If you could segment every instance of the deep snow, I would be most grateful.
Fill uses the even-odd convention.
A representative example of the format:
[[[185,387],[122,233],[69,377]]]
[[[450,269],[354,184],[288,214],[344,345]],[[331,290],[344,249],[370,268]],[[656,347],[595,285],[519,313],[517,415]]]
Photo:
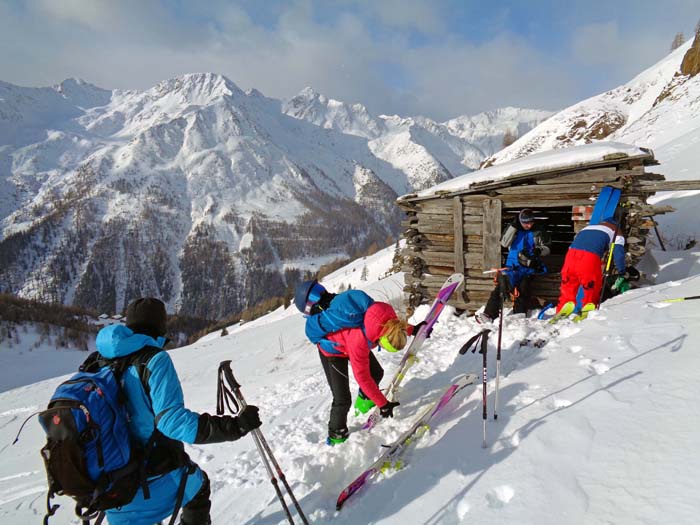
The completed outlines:
[[[693,452],[700,437],[700,416],[697,412],[700,327],[698,302],[658,303],[660,299],[700,293],[700,251],[658,254],[657,286],[637,289],[608,302],[581,324],[565,321],[554,325],[517,315],[505,318],[499,421],[488,421],[488,449],[481,449],[481,389],[472,389],[454,401],[432,429],[409,452],[405,469],[382,478],[353,497],[339,514],[334,509],[337,494],[379,454],[381,444],[391,442],[410,424],[415,413],[459,373],[481,371],[480,355],[457,356],[458,348],[479,329],[471,320],[446,311],[405,382],[396,419],[383,422],[371,435],[358,430],[362,420],[352,422],[353,435],[345,445],[329,448],[323,444],[330,398],[315,350],[303,338],[303,317],[293,309],[281,309],[255,321],[231,328],[228,336],[211,335],[193,345],[172,352],[189,407],[202,411],[215,409],[216,369],[221,360],[230,359],[248,401],[261,406],[264,432],[312,523],[423,523],[434,524],[481,523],[594,524],[603,523],[696,523],[700,497],[694,490],[700,469],[700,457]],[[44,438],[36,420],[29,423],[17,446],[9,445],[22,419],[45,404],[60,377],[0,393],[0,520],[8,525],[39,521],[44,510],[44,476],[38,452]],[[214,524],[274,524],[286,522],[249,437],[231,444],[187,447],[192,457],[211,475]],[[364,287],[373,296],[399,304],[402,274],[376,280],[390,265],[393,247],[332,273],[325,282],[333,290],[341,283]],[[492,414],[495,352],[489,354],[489,410]],[[401,356],[381,353],[377,356],[389,375]],[[52,523],[70,523],[71,509],[67,500]],[[368,266],[369,281],[360,281],[363,266]],[[415,318],[425,315],[428,306],[420,307]]]

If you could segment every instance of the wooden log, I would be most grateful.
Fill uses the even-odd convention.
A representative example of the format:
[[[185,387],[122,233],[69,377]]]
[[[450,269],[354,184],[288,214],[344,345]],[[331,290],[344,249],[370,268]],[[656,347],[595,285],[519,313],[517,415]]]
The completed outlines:
[[[501,266],[501,249],[500,245],[501,229],[501,220],[502,204],[500,199],[490,199],[483,202],[483,257],[482,268],[497,268]]]
[[[661,191],[672,191],[695,190],[700,190],[700,180],[683,180],[681,181],[639,181],[639,187],[645,191],[652,191],[656,192]]]
[[[435,199],[437,200],[425,201],[417,204],[417,211],[421,213],[440,215],[452,215],[453,207],[450,200],[442,199]],[[460,201],[462,204],[464,215],[481,215],[482,211],[481,206],[470,206],[465,204],[460,197]]]
[[[550,192],[554,194],[565,194],[574,196],[583,195],[585,196],[598,194],[604,186],[609,186],[617,188],[622,188],[624,184],[617,182],[610,182],[606,183],[579,183],[523,185],[500,188],[494,191],[500,195],[512,194],[519,195],[542,195]]]
[[[454,229],[451,223],[438,224],[436,223],[420,223],[416,226],[416,230],[421,233],[440,234],[454,234]],[[464,224],[463,229],[465,235],[480,235],[482,232],[482,225],[480,224],[468,223],[470,224]]]
[[[455,271],[464,274],[464,258],[460,255],[464,253],[463,203],[459,197],[453,197],[453,215],[454,237],[454,250],[453,254]]]
[[[541,180],[536,180],[535,183],[539,185],[548,184],[556,185],[560,184],[579,183],[605,183],[619,180],[622,175],[615,167],[604,167],[602,168],[592,169],[559,176],[554,178],[549,178]]]
[[[595,198],[592,199],[581,196],[577,197],[565,196],[559,196],[554,193],[549,195],[543,195],[536,198],[532,197],[521,197],[514,195],[501,195],[501,199],[504,207],[513,208],[520,208],[524,207],[537,208],[550,208],[555,207],[560,208],[567,207],[571,207],[579,205],[587,205],[595,201]]]

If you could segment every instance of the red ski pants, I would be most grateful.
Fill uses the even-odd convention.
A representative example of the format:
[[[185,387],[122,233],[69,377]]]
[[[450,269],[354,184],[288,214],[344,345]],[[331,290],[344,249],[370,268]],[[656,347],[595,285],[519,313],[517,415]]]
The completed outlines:
[[[557,308],[557,313],[568,301],[575,302],[579,287],[583,287],[584,292],[582,306],[591,303],[598,304],[603,279],[601,258],[596,254],[582,250],[570,248],[567,253],[561,273],[562,278],[559,302]]]

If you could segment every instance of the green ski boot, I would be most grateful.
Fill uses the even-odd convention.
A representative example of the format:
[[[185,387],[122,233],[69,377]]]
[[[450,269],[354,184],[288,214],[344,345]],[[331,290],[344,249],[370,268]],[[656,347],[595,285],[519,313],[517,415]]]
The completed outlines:
[[[566,318],[574,312],[575,306],[575,302],[569,301],[563,305],[560,311],[553,317],[549,321],[550,324],[553,324],[562,319]]]
[[[326,441],[327,446],[333,446],[344,443],[348,439],[349,435],[349,430],[346,428],[338,430],[330,431]]]
[[[580,313],[572,320],[575,322],[579,322],[583,320],[587,317],[588,313],[595,310],[597,306],[593,303],[587,303],[582,309]]]
[[[365,397],[361,392],[357,397],[354,404],[354,413],[356,417],[366,414],[376,405],[371,399]]]

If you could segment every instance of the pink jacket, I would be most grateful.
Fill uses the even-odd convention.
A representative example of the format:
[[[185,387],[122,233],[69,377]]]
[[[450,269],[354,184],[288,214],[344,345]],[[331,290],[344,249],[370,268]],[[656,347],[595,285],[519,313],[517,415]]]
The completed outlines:
[[[355,379],[362,390],[376,405],[380,407],[387,403],[387,399],[371,377],[369,356],[371,349],[377,345],[384,325],[388,320],[397,318],[397,314],[389,304],[381,302],[374,302],[365,313],[363,327],[344,329],[328,334],[326,338],[338,344],[336,348],[342,355],[325,353],[319,346],[319,350],[328,357],[345,357],[349,358]]]

